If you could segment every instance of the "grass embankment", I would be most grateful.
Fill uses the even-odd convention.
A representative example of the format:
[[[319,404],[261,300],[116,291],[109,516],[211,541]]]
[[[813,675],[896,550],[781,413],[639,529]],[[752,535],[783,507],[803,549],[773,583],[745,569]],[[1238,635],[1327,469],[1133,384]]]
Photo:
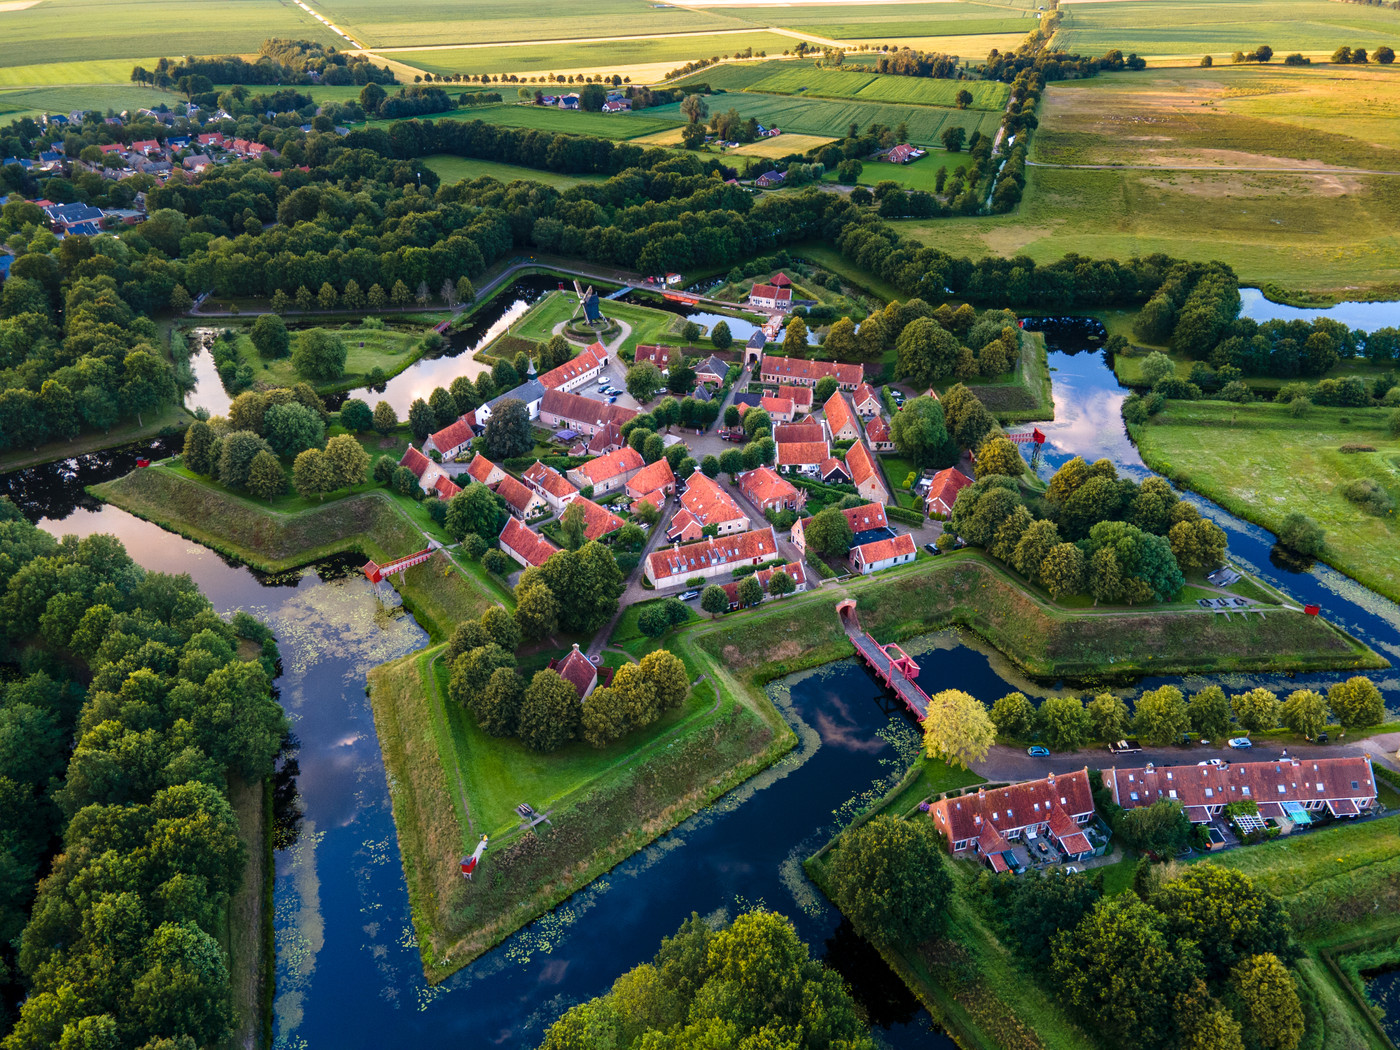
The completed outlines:
[[[1360,477],[1375,481],[1400,504],[1400,440],[1390,437],[1385,425],[1391,409],[1315,408],[1302,419],[1291,417],[1287,406],[1268,404],[1234,405],[1226,402],[1171,402],[1145,425],[1131,428],[1144,462],[1152,469],[1209,498],[1232,513],[1276,532],[1287,514],[1297,511],[1315,520],[1327,533],[1323,561],[1386,597],[1400,602],[1400,521],[1394,513],[1382,518],[1367,512],[1341,495],[1344,484]],[[1372,452],[1342,452],[1347,444],[1374,447]]]
[[[265,572],[281,572],[350,551],[382,563],[424,548],[424,535],[386,492],[377,488],[293,513],[279,513],[163,467],[152,467],[91,488],[94,495],[125,510]],[[403,574],[396,583],[406,606],[435,640],[441,641],[459,620],[478,616],[490,605],[509,601],[506,591],[474,563],[440,554]]]
[[[631,327],[630,335],[616,348],[626,356],[639,344],[656,344],[685,345],[680,333],[687,320],[678,315],[628,303],[608,301],[601,304],[603,316],[609,319],[624,322]],[[538,342],[546,342],[551,339],[557,326],[576,316],[582,320],[583,313],[573,292],[551,292],[531,308],[510,330],[512,335]],[[616,335],[607,339],[610,348]],[[581,279],[580,284],[587,286],[590,282]]]
[[[228,955],[235,1026],[222,1044],[223,1050],[232,1050],[271,1045],[272,995],[274,989],[272,811],[270,780],[250,783],[235,777],[230,781],[228,795],[237,819],[239,838],[245,852],[244,878],[228,904],[221,942]]]
[[[368,328],[357,325],[345,325],[340,327],[298,328],[292,332],[293,346],[298,338],[313,331],[321,331],[341,340],[348,349],[342,377],[332,381],[312,384],[319,394],[336,393],[363,387],[372,369],[379,367],[387,378],[392,378],[416,362],[425,352],[423,339],[427,332]],[[293,365],[291,356],[270,361],[261,357],[248,334],[244,331],[234,337],[238,360],[252,368],[255,389],[287,388],[306,380]]]
[[[29,467],[53,462],[158,436],[168,428],[180,431],[194,419],[192,413],[181,405],[170,404],[160,410],[144,413],[144,424],[133,419],[115,426],[108,432],[86,432],[70,440],[56,440],[43,444],[37,449],[10,450],[0,456],[0,474]]]
[[[695,677],[704,676],[683,708],[643,731],[601,751],[577,741],[548,756],[534,755],[516,741],[488,737],[448,701],[435,650],[413,654],[370,672],[370,696],[387,768],[401,853],[425,972],[432,982],[446,977],[785,753],[795,738],[759,686],[784,670],[736,678],[682,633],[670,645]],[[484,832],[493,836],[482,872],[469,884],[460,879],[456,864]],[[552,825],[533,832],[520,830],[512,809],[522,801],[550,814]]]

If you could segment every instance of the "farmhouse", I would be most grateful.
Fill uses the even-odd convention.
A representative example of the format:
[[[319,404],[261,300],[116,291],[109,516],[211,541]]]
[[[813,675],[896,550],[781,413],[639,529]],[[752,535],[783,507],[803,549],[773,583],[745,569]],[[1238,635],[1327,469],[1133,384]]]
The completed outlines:
[[[870,417],[880,414],[883,406],[879,395],[869,383],[862,382],[853,393],[852,398],[855,410],[862,417]]]
[[[861,441],[857,440],[846,453],[845,460],[851,479],[859,494],[870,500],[885,503],[889,502],[889,494],[882,479],[879,469],[872,454]]]
[[[584,518],[584,534],[587,541],[599,540],[623,527],[626,523],[621,518],[602,506],[580,495],[573,502],[583,508]]]
[[[475,435],[472,427],[464,416],[448,426],[431,435],[424,444],[424,450],[436,450],[444,460],[450,460],[467,448]]]
[[[635,410],[560,390],[546,390],[542,398],[539,415],[542,422],[551,427],[565,426],[585,435],[595,435],[610,424],[620,427],[639,413]]]
[[[507,474],[495,485],[495,491],[506,503],[512,513],[523,520],[527,520],[546,511],[548,505],[542,496],[531,487],[512,476]]]
[[[537,460],[522,476],[523,480],[542,496],[547,504],[557,513],[561,513],[578,494],[578,489],[555,469]]]
[[[984,858],[994,871],[1001,872],[1024,862],[1014,854],[1012,843],[1033,837],[1048,837],[1066,860],[1082,860],[1095,851],[1084,829],[1094,818],[1094,806],[1087,768],[1067,774],[1049,774],[1046,778],[939,799],[928,810],[935,827],[953,853]]]
[[[785,174],[777,172],[776,170],[771,170],[759,176],[755,181],[755,185],[760,188],[768,188],[782,185],[785,180]]]
[[[575,357],[539,377],[540,384],[549,390],[560,390],[568,392],[596,378],[607,364],[607,351],[601,343],[595,342]]]
[[[417,449],[410,444],[400,461],[399,465],[408,468],[417,479],[420,487],[424,493],[433,492],[438,478],[444,473],[439,466]]]
[[[664,495],[674,494],[677,479],[668,460],[661,458],[639,471],[627,482],[626,491],[629,496],[635,499],[658,493]]]
[[[681,354],[678,348],[662,345],[647,345],[637,345],[635,352],[634,363],[639,364],[646,362],[654,364],[664,375],[668,375],[671,367],[681,361]]]
[[[1164,799],[1180,802],[1192,824],[1209,824],[1229,803],[1254,801],[1261,817],[1307,823],[1296,814],[1327,811],[1334,817],[1354,817],[1370,809],[1377,800],[1377,788],[1369,759],[1358,757],[1305,759],[1287,758],[1272,761],[1231,763],[1225,766],[1154,766],[1104,771],[1104,785],[1112,791],[1115,803],[1126,809],[1140,808]]]
[[[499,546],[524,568],[541,566],[559,549],[542,536],[532,531],[514,516],[509,516],[499,538]]]
[[[728,375],[729,366],[717,357],[712,355],[696,366],[695,371],[696,382],[705,383],[718,387],[722,386]]]
[[[776,385],[782,383],[814,387],[821,379],[829,375],[835,377],[841,390],[853,391],[863,380],[863,369],[861,365],[814,361],[765,354],[761,367],[761,382]]]
[[[505,471],[478,452],[468,466],[467,473],[474,480],[489,487],[493,487],[501,481],[506,475]]]
[[[938,515],[945,518],[950,515],[958,493],[965,487],[972,484],[972,479],[954,467],[949,467],[937,473],[930,481],[925,499],[926,512],[931,515]]]
[[[565,476],[580,489],[591,486],[595,494],[601,495],[622,487],[645,465],[641,455],[630,447],[624,446],[614,451],[569,470]]]
[[[871,417],[865,425],[865,437],[876,452],[891,451],[895,448],[892,438],[889,423],[882,417],[877,415]]]
[[[558,97],[557,107],[563,109],[575,110],[579,110],[579,95],[575,93],[572,93]]]
[[[867,575],[896,565],[914,561],[917,554],[915,543],[909,534],[899,534],[888,539],[884,539],[854,547],[850,552],[848,560],[852,571],[858,574]]]
[[[889,162],[899,164],[906,164],[921,158],[927,153],[910,144],[905,143],[897,145],[888,151],[883,159]]]
[[[838,389],[823,406],[823,411],[832,441],[856,441],[861,433],[858,421],[842,393]]]
[[[623,99],[606,101],[602,107],[602,112],[606,114],[628,112],[631,108],[630,101]]]
[[[776,536],[772,527],[768,527],[736,535],[709,539],[682,547],[678,545],[654,552],[648,556],[645,565],[645,578],[657,588],[680,586],[693,577],[712,578],[742,565],[758,565],[774,556],[778,550]]]
[[[799,510],[806,504],[806,494],[781,477],[769,467],[762,466],[736,475],[736,481],[741,493],[762,512],[784,510]]]
[[[757,284],[752,287],[749,297],[750,305],[762,309],[782,311],[790,310],[792,303],[792,294],[790,288],[779,288],[766,284]]]

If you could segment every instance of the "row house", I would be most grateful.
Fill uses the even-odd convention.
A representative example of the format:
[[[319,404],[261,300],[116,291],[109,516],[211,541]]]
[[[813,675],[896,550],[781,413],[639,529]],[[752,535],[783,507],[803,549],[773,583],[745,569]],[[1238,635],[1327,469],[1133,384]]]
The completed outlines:
[[[736,535],[712,538],[684,546],[677,545],[650,553],[645,563],[645,578],[657,589],[680,586],[693,578],[709,579],[731,571],[742,565],[758,565],[778,554],[777,538],[772,526]]]
[[[794,583],[793,593],[805,592],[809,587],[804,565],[798,562],[792,562],[781,566],[760,570],[754,574],[763,590],[765,602],[771,597],[769,586],[772,577],[778,572],[784,572]],[[739,580],[720,585],[729,600],[729,610],[734,611],[740,608],[738,596]]]
[[[569,470],[566,475],[567,479],[580,488],[591,487],[594,495],[602,495],[622,487],[646,465],[640,454],[628,446],[624,446],[614,451]]]
[[[824,423],[818,420],[809,420],[799,423],[776,424],[773,429],[772,436],[776,444],[798,442],[820,442],[824,443],[829,440]]]
[[[783,357],[775,355],[765,355],[760,366],[760,376],[763,383],[774,385],[786,384],[815,387],[821,379],[830,376],[836,379],[840,389],[853,392],[863,381],[863,369],[861,365]]]
[[[618,428],[639,414],[637,410],[616,405],[556,389],[546,390],[542,398],[539,414],[541,420],[545,425],[553,427],[563,426],[585,435],[592,436],[611,424]]]
[[[776,444],[776,464],[781,470],[812,475],[818,475],[822,464],[830,458],[830,449],[825,441],[805,441],[803,442],[782,442]]]
[[[468,465],[467,472],[472,479],[488,487],[493,487],[507,476],[505,471],[481,454],[477,453]]]
[[[608,362],[606,348],[599,342],[595,342],[585,349],[579,355],[539,376],[539,381],[547,390],[571,391],[598,377]]]
[[[943,837],[951,853],[983,858],[995,872],[1007,871],[1012,865],[1012,844],[1031,836],[1048,836],[1067,860],[1080,860],[1092,854],[1093,846],[1083,829],[1094,819],[1094,804],[1087,768],[1065,774],[1049,774],[1046,778],[940,799],[930,805],[929,813],[936,830]]]
[[[666,537],[673,542],[689,542],[700,539],[705,528],[713,526],[719,536],[748,531],[750,524],[750,518],[741,511],[735,500],[718,482],[697,471],[687,480],[686,488],[680,499],[681,506],[671,520]]]

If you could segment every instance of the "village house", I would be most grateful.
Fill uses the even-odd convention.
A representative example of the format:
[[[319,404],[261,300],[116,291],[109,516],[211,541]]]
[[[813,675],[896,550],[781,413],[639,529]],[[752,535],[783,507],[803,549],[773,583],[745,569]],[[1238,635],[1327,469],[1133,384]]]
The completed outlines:
[[[664,375],[668,375],[672,366],[680,363],[682,357],[679,349],[671,346],[646,344],[637,346],[635,351],[634,364],[640,364],[646,362],[654,364]]]
[[[778,288],[768,284],[757,284],[752,287],[748,299],[750,305],[760,309],[780,311],[790,310],[792,305],[792,294],[790,288]]]
[[[851,548],[890,538],[895,535],[890,527],[884,505],[880,503],[870,503],[854,508],[847,508],[840,510],[851,528],[853,535]],[[810,525],[812,518],[808,517],[795,522],[791,531],[791,540],[798,549],[806,553],[805,529]]]
[[[926,155],[924,151],[910,144],[904,143],[891,148],[885,155],[883,159],[888,162],[898,164],[907,164]]]
[[[727,378],[729,366],[717,357],[712,355],[697,365],[694,371],[697,382],[711,385],[717,388],[722,386]]]
[[[511,513],[525,521],[548,512],[548,505],[544,498],[534,489],[512,476],[507,474],[495,485],[494,492],[507,503]]]
[[[561,513],[578,494],[578,489],[555,469],[538,460],[522,474],[523,481],[539,493],[555,513]]]
[[[468,447],[476,434],[465,415],[448,426],[431,435],[424,443],[424,450],[436,450],[444,460],[451,460]]]
[[[825,441],[815,442],[785,442],[776,444],[776,464],[780,470],[813,475],[817,474],[821,465],[830,457],[829,447]]]
[[[468,465],[467,472],[472,479],[488,487],[494,487],[506,476],[506,472],[481,454],[477,453]]]
[[[645,465],[641,455],[630,447],[624,446],[614,451],[569,470],[565,476],[580,489],[591,487],[595,495],[602,495],[622,487]]]
[[[858,420],[842,393],[838,389],[823,406],[823,412],[832,441],[857,441],[861,433]]]
[[[437,498],[444,501],[449,501],[462,490],[451,478],[444,473],[437,478],[434,484],[434,492]]]
[[[708,579],[729,572],[741,565],[758,565],[778,554],[777,538],[772,527],[768,527],[736,535],[711,538],[684,546],[677,545],[656,551],[649,555],[645,563],[645,578],[658,589],[683,585],[691,578]]]
[[[558,108],[572,110],[578,110],[580,103],[578,94],[574,93],[559,96],[557,104]]]
[[[784,572],[794,583],[793,593],[805,592],[808,588],[804,565],[799,562],[792,562],[784,565],[761,570],[754,574],[762,589],[764,602],[772,597],[769,588],[772,577],[778,572]],[[734,611],[740,608],[738,593],[740,580],[720,585],[729,600],[729,611]]]
[[[630,101],[625,99],[607,100],[602,107],[602,112],[607,114],[629,112],[631,108]]]
[[[814,390],[809,387],[801,387],[787,384],[783,384],[778,387],[778,397],[788,399],[793,402],[796,416],[808,414],[812,411],[814,400]]]
[[[638,414],[637,410],[616,405],[560,390],[547,390],[542,397],[539,416],[544,425],[555,427],[564,426],[584,435],[593,436],[611,424],[619,428]]]
[[[1084,829],[1094,819],[1094,803],[1087,768],[1065,774],[1049,774],[1046,778],[939,799],[930,805],[930,818],[952,854],[982,858],[996,873],[1024,865],[1023,859],[1015,855],[1014,845],[1032,837],[1050,839],[1063,859],[1075,862],[1093,854],[1094,847]]]
[[[676,486],[676,479],[669,461],[663,457],[648,465],[634,475],[626,484],[626,493],[634,499],[656,496],[652,503],[659,508],[665,497],[674,493]]]
[[[862,575],[867,575],[897,565],[914,561],[918,553],[913,538],[908,534],[900,534],[889,538],[853,547],[848,556],[848,562],[853,572]]]
[[[761,382],[772,385],[789,384],[815,387],[820,380],[828,375],[835,377],[841,390],[854,391],[863,380],[863,369],[861,365],[790,358],[773,355],[764,355],[761,365]]]
[[[578,644],[574,643],[570,652],[562,659],[552,658],[548,666],[572,685],[578,693],[580,702],[589,696],[600,681],[600,669],[584,654],[580,651]],[[612,669],[603,669],[601,674],[606,676],[605,686],[611,683]]]
[[[1230,763],[1224,766],[1153,766],[1105,770],[1103,784],[1112,792],[1115,803],[1125,809],[1139,808],[1164,799],[1180,802],[1192,824],[1206,824],[1218,817],[1229,803],[1254,801],[1261,817],[1303,825],[1309,822],[1308,813],[1327,812],[1338,818],[1354,817],[1369,810],[1377,800],[1377,789],[1369,758],[1358,756],[1337,758],[1284,758],[1270,761]]]
[[[619,425],[615,422],[609,422],[598,430],[586,444],[580,449],[576,446],[571,451],[570,455],[583,455],[594,457],[605,455],[621,447],[624,443],[622,439]]]
[[[733,498],[718,482],[697,471],[687,479],[685,491],[680,498],[680,507],[672,518],[667,534],[669,540],[687,542],[700,538],[707,525],[715,528],[716,534],[722,536],[749,530],[750,520]]]
[[[789,423],[795,418],[795,406],[791,399],[766,396],[760,399],[759,407],[765,411],[775,423]]]
[[[945,519],[950,515],[958,494],[963,488],[973,483],[971,478],[954,467],[949,467],[935,474],[929,483],[925,499],[925,511],[931,516],[938,516]]]
[[[484,426],[493,412],[499,405],[508,400],[519,400],[524,404],[531,420],[539,418],[544,397],[548,390],[537,378],[531,378],[515,388],[497,396],[475,410],[478,423]]]
[[[817,471],[817,478],[824,484],[832,485],[839,484],[849,484],[851,479],[849,471],[843,461],[834,457],[830,457],[820,464]]]
[[[780,186],[785,182],[785,173],[780,173],[775,170],[769,170],[758,177],[755,181],[755,186],[762,188],[768,188]]]
[[[398,465],[408,468],[414,475],[424,493],[429,493],[434,491],[436,481],[443,473],[440,467],[436,464],[432,460],[410,444],[400,461]]]
[[[540,384],[548,390],[558,390],[569,392],[590,381],[596,379],[608,362],[607,351],[601,343],[595,342],[585,349],[579,355],[538,377]]]
[[[801,442],[828,442],[828,436],[824,423],[819,420],[808,420],[799,423],[779,424],[774,426],[772,436],[776,443]]]
[[[582,507],[584,515],[584,536],[587,541],[600,540],[621,528],[626,524],[624,520],[604,507],[581,495],[571,502]]]
[[[544,537],[530,529],[514,516],[509,516],[499,538],[499,544],[502,550],[525,568],[542,566],[559,549]]]
[[[857,440],[846,453],[845,460],[853,484],[859,494],[870,500],[885,503],[889,502],[890,497],[875,460],[872,454],[861,441]]]
[[[767,466],[762,466],[736,475],[736,483],[741,493],[762,512],[786,510],[799,510],[806,504],[806,493],[792,485]]]
[[[855,411],[861,416],[866,418],[880,414],[883,408],[883,404],[877,392],[869,383],[863,382],[853,392],[852,399]]]
[[[865,436],[872,449],[877,452],[893,451],[895,446],[893,441],[889,424],[882,416],[877,415],[870,417],[865,426]]]

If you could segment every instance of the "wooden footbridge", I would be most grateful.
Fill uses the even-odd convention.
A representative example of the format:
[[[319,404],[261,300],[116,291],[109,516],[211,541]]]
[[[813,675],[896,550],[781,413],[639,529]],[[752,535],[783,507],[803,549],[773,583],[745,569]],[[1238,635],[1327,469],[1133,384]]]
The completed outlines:
[[[843,627],[861,659],[867,664],[882,683],[892,689],[912,714],[921,722],[927,717],[930,701],[928,696],[913,680],[920,673],[917,663],[895,643],[882,646],[860,628],[854,599],[846,599],[836,604],[836,610]]]

